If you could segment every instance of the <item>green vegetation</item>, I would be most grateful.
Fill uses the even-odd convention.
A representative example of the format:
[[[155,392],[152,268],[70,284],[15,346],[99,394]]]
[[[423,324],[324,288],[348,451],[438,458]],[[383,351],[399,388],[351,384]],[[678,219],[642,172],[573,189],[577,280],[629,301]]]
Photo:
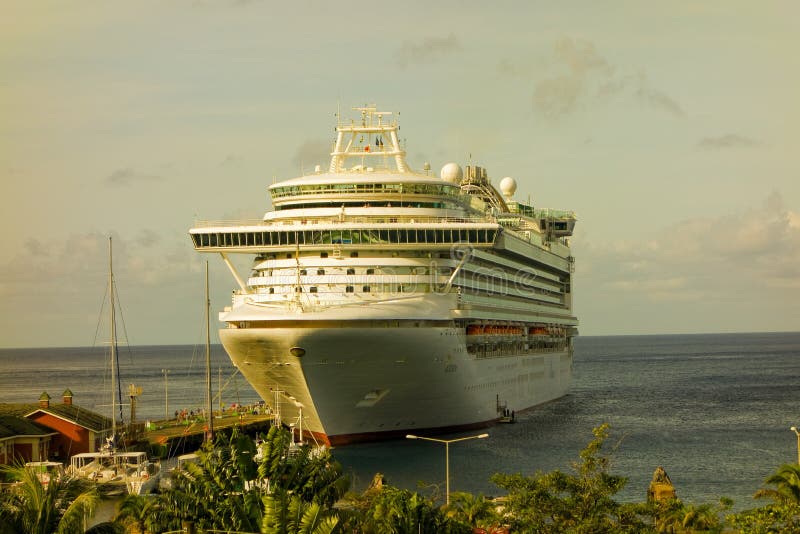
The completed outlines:
[[[151,496],[126,496],[113,522],[95,526],[90,532],[148,533],[213,531],[235,533],[316,534],[346,533],[377,534],[512,532],[517,533],[652,533],[656,534],[800,532],[800,465],[782,465],[753,496],[768,501],[766,505],[731,514],[731,500],[723,499],[717,504],[686,504],[670,495],[637,503],[619,502],[615,497],[625,486],[626,478],[611,473],[612,449],[608,450],[609,426],[605,424],[593,430],[594,437],[569,470],[530,474],[496,474],[491,479],[506,495],[496,500],[461,492],[451,494],[450,505],[442,505],[443,497],[436,486],[426,494],[390,487],[379,473],[365,492],[348,492],[349,481],[329,451],[293,445],[288,431],[272,427],[258,451],[251,439],[236,433],[219,437],[214,445],[204,445],[195,463],[189,463],[173,474],[171,488]],[[63,533],[82,532],[85,519],[91,516],[100,496],[95,488],[81,480],[64,476],[42,483],[31,470],[18,466],[3,468],[4,479],[15,482],[0,494],[0,532]]]
[[[40,534],[83,532],[84,517],[91,516],[100,497],[95,485],[85,480],[71,477],[49,477],[44,483],[34,471],[22,465],[0,467],[4,480],[11,481],[11,486],[0,493],[0,533],[5,534],[19,533]]]

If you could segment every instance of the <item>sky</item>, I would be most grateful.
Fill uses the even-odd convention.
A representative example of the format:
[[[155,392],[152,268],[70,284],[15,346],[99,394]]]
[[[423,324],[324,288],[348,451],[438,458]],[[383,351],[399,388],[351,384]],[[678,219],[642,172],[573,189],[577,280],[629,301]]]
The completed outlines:
[[[187,233],[196,220],[258,219],[269,207],[267,186],[326,164],[337,111],[371,103],[398,115],[411,167],[440,169],[448,161],[485,166],[496,185],[506,175],[518,180],[517,198],[544,207],[575,210],[579,219],[572,242],[576,263],[574,304],[582,335],[609,335],[800,330],[800,34],[800,3],[792,1],[639,2],[635,1],[364,2],[193,0],[119,2],[6,0],[0,24],[0,240],[0,347],[88,346],[96,344],[107,281],[108,236],[113,236],[115,276],[129,344],[199,344],[204,338],[204,267],[209,259],[213,308],[227,306],[235,283],[219,257],[194,252]]]

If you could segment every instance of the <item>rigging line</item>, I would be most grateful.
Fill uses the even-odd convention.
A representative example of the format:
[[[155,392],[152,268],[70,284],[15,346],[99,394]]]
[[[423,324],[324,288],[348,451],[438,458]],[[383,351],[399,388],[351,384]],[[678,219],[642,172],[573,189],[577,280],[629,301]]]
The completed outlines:
[[[119,291],[117,287],[116,281],[114,281],[114,289],[116,297],[115,300],[118,312],[122,326],[123,334],[123,342],[127,350],[129,358],[131,364],[133,364],[133,356],[132,351],[127,333],[126,325],[123,312],[123,308],[121,302],[120,295]]]
[[[222,391],[223,391],[228,388],[228,386],[231,382],[239,373],[240,372],[238,368],[237,368],[235,369],[234,369],[230,376],[228,378],[222,386]],[[234,384],[237,386],[238,388],[238,384]]]
[[[108,296],[108,285],[104,283],[104,294],[101,303],[100,310],[97,323],[94,337],[90,352],[92,354],[97,346],[98,338],[102,322],[102,318],[104,317],[104,311],[106,300]],[[96,408],[97,403],[97,399],[93,395],[92,409]],[[105,381],[107,377],[105,373],[105,367],[104,365],[103,384],[103,390],[105,390]]]
[[[199,347],[199,343],[194,343],[192,347],[192,355],[190,365],[186,370],[186,376],[188,377],[195,365],[198,354]],[[205,320],[203,316],[200,319],[201,326],[197,335],[197,337],[202,337],[205,333]]]
[[[123,312],[123,307],[121,302],[120,295],[116,282],[116,278],[113,281],[113,290],[116,297],[115,302],[122,327],[123,335],[123,340],[129,360],[129,364],[133,365],[133,353],[130,344]],[[123,407],[122,380],[120,370],[120,354],[118,346],[116,350],[117,354],[117,378],[118,382],[117,386],[119,401],[120,420],[124,426]],[[130,424],[135,423],[131,419]]]
[[[220,390],[215,397],[215,400],[219,398],[224,390],[227,389],[230,383],[236,376],[240,372],[237,367],[231,375],[227,380],[224,385],[221,386]],[[238,383],[233,384],[237,390],[237,396],[238,394]]]
[[[103,313],[107,296],[108,296],[108,288],[109,287],[105,286],[104,294],[101,303],[100,312],[98,318],[94,339],[93,341],[92,348],[96,347],[101,324],[102,323]]]
[[[188,377],[196,362],[196,356],[199,361],[199,357],[198,353],[200,344],[194,342],[192,351],[192,355],[189,368],[187,368],[186,372],[186,376]],[[199,319],[200,328],[196,338],[205,338],[206,327],[205,310],[205,296],[204,298],[204,308],[203,315]],[[202,343],[203,347],[205,346],[205,339]],[[205,361],[202,366],[205,367]]]
[[[104,284],[104,294],[102,299],[94,337],[92,345],[90,349],[90,353],[94,353],[96,348],[97,348],[100,329],[103,322],[106,300],[107,302],[109,296],[108,289],[109,289],[108,284]],[[106,380],[108,380],[108,373],[110,370],[110,365],[106,366],[104,364],[103,385],[101,389],[105,391],[106,385]],[[97,408],[97,400],[96,395],[93,395],[92,409]],[[72,440],[70,440],[70,451],[72,444]]]
[[[119,404],[119,410],[120,422],[123,426],[125,424],[123,412],[123,404],[120,373],[120,369],[119,356],[115,360],[116,370],[117,384],[112,384],[112,387],[116,387]],[[114,350],[118,353],[118,348],[117,341],[116,337],[111,341],[114,345]]]
[[[115,324],[110,325],[112,334],[111,343],[111,355],[116,354],[117,357],[112,361],[111,365],[117,368],[111,370],[116,372],[116,379],[117,383],[111,385],[112,389],[116,389],[119,403],[119,413],[121,426],[125,424],[124,420],[122,402],[122,396],[118,347]],[[115,322],[116,307],[114,303],[115,290],[116,288],[115,278],[112,270],[110,274],[110,304],[112,308],[112,321]],[[115,441],[116,446],[116,436],[112,436]],[[113,392],[112,394],[112,404],[113,402]]]

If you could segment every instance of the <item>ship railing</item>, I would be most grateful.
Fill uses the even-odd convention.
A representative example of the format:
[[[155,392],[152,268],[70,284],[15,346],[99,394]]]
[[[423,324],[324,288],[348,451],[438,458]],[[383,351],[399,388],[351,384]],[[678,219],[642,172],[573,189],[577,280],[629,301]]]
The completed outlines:
[[[467,223],[482,223],[493,222],[491,218],[481,217],[450,217],[388,216],[378,217],[372,216],[368,217],[348,216],[343,217],[317,218],[299,218],[265,221],[261,219],[241,220],[198,220],[194,222],[193,228],[210,228],[249,227],[274,227],[297,226],[330,225],[377,224],[417,224],[421,225],[430,224]]]
[[[574,211],[566,210],[562,210],[547,208],[540,208],[534,210],[534,217],[540,219],[544,218],[547,219],[566,219],[577,220],[577,216]]]
[[[193,227],[198,228],[224,227],[243,226],[269,226],[270,224],[265,222],[263,219],[244,219],[240,220],[195,220]]]
[[[431,196],[461,197],[465,195],[458,187],[448,183],[434,184],[426,183],[422,184],[390,183],[353,183],[325,183],[306,185],[277,185],[270,190],[271,198],[276,199],[284,199],[288,197],[297,197],[319,195],[360,195],[369,194]],[[366,172],[377,172],[393,170],[385,166],[376,166],[363,169],[356,169]],[[415,173],[422,177],[431,177],[430,170],[422,173]]]

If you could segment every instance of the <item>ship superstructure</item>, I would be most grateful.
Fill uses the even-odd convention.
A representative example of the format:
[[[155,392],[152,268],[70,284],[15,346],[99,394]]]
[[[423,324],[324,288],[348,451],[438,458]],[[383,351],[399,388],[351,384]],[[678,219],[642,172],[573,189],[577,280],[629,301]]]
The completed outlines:
[[[239,286],[220,318],[227,326],[220,331],[220,339],[233,362],[262,397],[287,421],[300,419],[303,429],[330,445],[405,435],[409,432],[457,430],[491,424],[513,411],[520,411],[564,395],[569,387],[577,322],[572,312],[572,276],[574,264],[568,241],[576,220],[573,212],[538,209],[514,199],[516,180],[504,177],[496,190],[483,167],[447,163],[436,177],[427,164],[421,173],[410,169],[398,137],[398,124],[391,114],[370,106],[356,108],[361,117],[348,123],[339,118],[328,168],[269,186],[273,209],[253,223],[199,223],[189,231],[196,251],[220,253]],[[235,252],[255,256],[249,278],[242,277],[228,257]]]

